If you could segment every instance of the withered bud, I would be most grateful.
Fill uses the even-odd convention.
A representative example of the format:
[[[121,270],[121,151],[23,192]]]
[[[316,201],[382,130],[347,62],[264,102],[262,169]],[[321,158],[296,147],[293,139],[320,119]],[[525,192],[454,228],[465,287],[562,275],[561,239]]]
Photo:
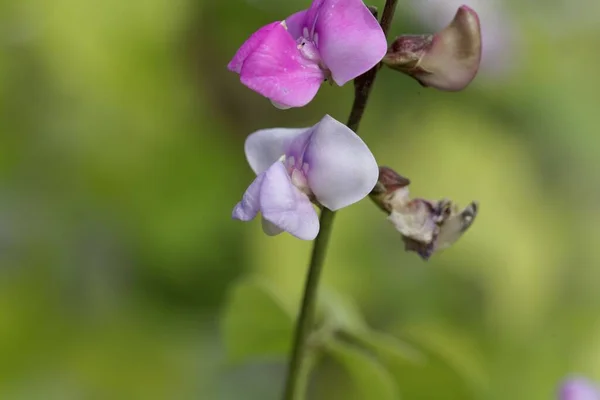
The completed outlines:
[[[418,198],[410,199],[408,186],[411,181],[387,167],[380,167],[380,173],[378,182],[369,197],[384,211],[388,214],[388,220],[393,223],[402,236],[406,251],[413,251],[417,253],[425,260],[429,259],[433,253],[445,249],[457,241],[472,224],[477,214],[478,208],[478,203],[474,201],[465,208],[461,210],[447,198],[437,201]]]
[[[383,166],[379,166],[379,175],[378,180],[374,188],[370,193],[370,197],[380,209],[389,214],[392,212],[391,199],[395,196],[400,196],[404,193],[402,189],[406,187],[410,184],[410,180],[400,175],[390,168]],[[406,193],[408,196],[408,188],[406,188]]]
[[[467,6],[463,5],[458,10],[450,24],[440,32],[434,34],[412,35],[404,35],[396,38],[390,47],[382,62],[389,67],[404,73],[414,78],[424,87],[431,87],[446,91],[458,91],[464,89],[476,76],[481,61],[482,43],[479,18],[476,12]]]

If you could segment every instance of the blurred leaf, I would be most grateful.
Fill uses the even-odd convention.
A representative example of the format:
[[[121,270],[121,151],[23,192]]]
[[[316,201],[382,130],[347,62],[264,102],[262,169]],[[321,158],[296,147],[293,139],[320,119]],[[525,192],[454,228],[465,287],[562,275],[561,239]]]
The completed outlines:
[[[388,369],[399,392],[403,398],[412,399],[427,399],[437,396],[441,387],[444,391],[444,399],[467,399],[471,397],[462,377],[459,376],[439,357],[388,334],[370,330],[349,334],[345,334],[341,337],[371,353],[375,357]]]
[[[339,341],[332,341],[328,343],[327,350],[330,355],[342,366],[351,378],[350,383],[354,390],[348,391],[348,395],[343,398],[346,400],[362,400],[366,399],[389,400],[399,399],[399,395],[394,383],[392,376],[378,360],[367,353],[350,344]]]
[[[336,329],[340,329],[349,332],[362,331],[368,328],[361,313],[353,299],[329,287],[324,287],[320,296],[321,308],[324,314],[325,323]]]
[[[423,363],[425,359],[423,355],[417,349],[395,337],[384,333],[373,330],[368,326],[358,308],[357,304],[352,298],[330,288],[325,288],[320,298],[322,307],[325,314],[325,324],[341,338],[346,339],[351,343],[376,354],[380,350],[393,353],[396,357],[405,359],[409,363]]]
[[[474,398],[471,385],[473,376],[465,374],[465,369],[457,366],[461,361],[455,359],[449,360],[448,355],[451,349],[447,351],[434,345],[420,347],[421,341],[415,341],[411,344],[403,341],[391,335],[374,331],[366,330],[361,332],[345,333],[340,334],[342,339],[369,352],[383,364],[390,372],[403,398],[412,399],[426,399],[434,397],[439,393],[439,388],[444,388],[444,399],[467,399]],[[470,353],[461,348],[451,353],[458,357]],[[463,364],[469,363],[463,360]]]
[[[376,333],[372,335],[359,338],[368,346],[391,372],[400,389],[402,396],[408,399],[429,399],[440,394],[439,388],[443,388],[444,394],[443,398],[461,400],[476,398],[475,393],[480,391],[485,383],[482,373],[483,367],[474,356],[473,351],[458,340],[452,340],[451,332],[438,328],[430,327],[426,330],[411,330],[409,346],[412,344],[416,350],[412,357],[407,357],[408,353],[399,345],[403,342],[391,336]]]
[[[415,345],[420,347],[438,358],[458,375],[461,376],[463,381],[470,387],[479,391],[484,389],[488,382],[484,360],[485,355],[481,354],[469,335],[465,331],[454,329],[450,326],[438,324],[424,324],[411,326],[403,329],[406,339]]]
[[[384,363],[391,373],[403,397],[409,399],[429,399],[436,396],[440,392],[440,388],[443,388],[444,396],[444,400],[464,400],[474,398],[464,380],[446,362],[435,355],[430,354],[423,364],[410,363],[404,358],[399,358],[392,350],[386,353],[382,347],[379,352]]]
[[[392,358],[398,362],[404,362],[407,364],[413,364],[422,365],[426,363],[427,357],[415,347],[395,337],[388,334],[371,330],[365,330],[360,332],[350,333],[345,337],[354,343],[373,353],[376,356],[384,360]]]
[[[292,312],[286,307],[282,297],[277,295],[275,290],[262,281],[252,279],[248,279],[239,282],[232,288],[227,302],[222,321],[222,328],[225,344],[229,358],[234,362],[242,362],[254,357],[287,355],[293,334],[294,321]]]

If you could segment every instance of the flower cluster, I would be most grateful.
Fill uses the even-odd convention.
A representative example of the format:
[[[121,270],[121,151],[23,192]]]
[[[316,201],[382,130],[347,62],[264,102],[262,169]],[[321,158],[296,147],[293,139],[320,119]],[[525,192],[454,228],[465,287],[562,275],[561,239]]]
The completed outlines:
[[[461,7],[454,21],[443,31],[434,35],[423,35],[425,41],[411,41],[402,36],[388,47],[385,34],[373,13],[361,0],[314,0],[308,9],[298,12],[281,21],[275,21],[259,29],[244,42],[228,65],[228,69],[238,74],[243,84],[268,99],[277,107],[283,109],[305,106],[315,97],[322,83],[327,80],[340,86],[383,64],[412,76],[423,85],[445,90],[461,90],[472,80],[479,64],[481,49],[479,22],[476,12],[466,7]],[[315,208],[325,208],[334,211],[352,204],[381,188],[379,167],[366,144],[350,128],[326,114],[315,126],[303,128],[276,128],[259,130],[249,135],[245,143],[246,158],[257,176],[233,210],[233,219],[248,221],[261,214],[263,230],[271,236],[285,231],[300,239],[313,240],[319,232],[319,219]],[[401,233],[408,250],[415,250],[424,258],[452,242],[468,228],[477,210],[475,202],[468,209],[459,213],[449,201],[434,202],[418,199],[411,201],[397,195],[389,205],[389,218]],[[417,219],[424,225],[420,228],[415,225]]]

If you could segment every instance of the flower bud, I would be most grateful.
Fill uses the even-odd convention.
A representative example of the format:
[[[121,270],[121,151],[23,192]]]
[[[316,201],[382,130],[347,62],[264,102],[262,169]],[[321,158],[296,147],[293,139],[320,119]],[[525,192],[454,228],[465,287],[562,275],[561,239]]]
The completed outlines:
[[[450,246],[460,238],[472,224],[478,211],[478,202],[473,202],[461,210],[448,199],[435,201],[418,198],[410,199],[408,187],[410,180],[398,174],[390,168],[380,167],[378,181],[370,196],[377,206],[388,214],[388,219],[396,228],[402,236],[406,251],[414,251],[425,260],[429,259],[434,252],[442,250]]]
[[[432,87],[446,91],[458,91],[464,89],[474,78],[477,73],[481,59],[482,45],[480,23],[477,13],[469,7],[463,5],[458,10],[452,22],[445,28],[436,34],[408,35],[397,37],[390,47],[382,62],[389,67],[404,73],[414,78],[424,87]]]

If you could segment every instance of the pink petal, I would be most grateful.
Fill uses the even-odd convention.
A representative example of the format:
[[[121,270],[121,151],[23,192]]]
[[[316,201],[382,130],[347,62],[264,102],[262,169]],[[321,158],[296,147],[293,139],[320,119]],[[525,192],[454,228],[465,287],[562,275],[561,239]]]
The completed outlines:
[[[381,61],[387,50],[387,43],[382,30],[378,22],[361,0],[325,0],[321,2],[317,17],[313,39],[317,45],[322,59],[327,67],[331,71],[333,80],[340,86],[369,70]]]
[[[307,14],[308,10],[304,10],[296,13],[292,15],[285,19],[285,22],[287,26],[287,29],[292,38],[296,39],[303,36],[303,29],[306,25],[305,21],[306,21]]]
[[[286,231],[294,236],[304,240],[311,240],[315,238],[319,230],[319,223],[317,214],[312,204],[306,195],[301,192],[293,185],[287,172],[284,166],[281,162],[275,162],[265,173],[265,177],[260,192],[260,196],[261,212],[264,219],[270,222],[280,229]]]
[[[240,73],[242,83],[257,92],[275,102],[288,107],[300,107],[305,105],[313,99],[324,79],[324,75],[317,64],[302,57],[293,38],[282,25],[278,23],[268,34],[245,60]]]
[[[308,30],[310,35],[313,35],[317,20],[319,17],[324,4],[328,0],[312,0],[311,7],[307,10],[305,20],[305,26]]]
[[[280,24],[280,22],[276,21],[261,28],[253,34],[242,45],[238,50],[228,65],[228,69],[233,72],[240,73],[243,64],[246,59],[260,44],[269,33],[276,25]]]

